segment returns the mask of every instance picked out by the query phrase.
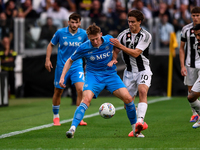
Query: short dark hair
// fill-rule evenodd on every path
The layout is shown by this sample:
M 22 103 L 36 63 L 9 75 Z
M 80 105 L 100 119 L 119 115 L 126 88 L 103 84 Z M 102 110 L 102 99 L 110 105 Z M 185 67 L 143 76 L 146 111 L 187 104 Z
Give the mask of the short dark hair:
M 195 25 L 193 29 L 196 30 L 200 30 L 200 24 L 196 24 L 198 25 Z
M 128 17 L 135 17 L 137 21 L 141 21 L 141 23 L 144 19 L 144 16 L 142 12 L 138 10 L 133 10 L 128 13 Z
M 192 7 L 191 14 L 196 13 L 200 13 L 200 7 L 194 7 L 193 9 Z
M 99 33 L 101 33 L 101 28 L 99 27 L 94 23 L 91 25 L 86 29 L 87 35 L 95 35 Z
M 80 14 L 76 13 L 72 13 L 69 17 L 69 21 L 70 20 L 72 19 L 77 21 L 77 20 L 81 21 L 81 17 Z

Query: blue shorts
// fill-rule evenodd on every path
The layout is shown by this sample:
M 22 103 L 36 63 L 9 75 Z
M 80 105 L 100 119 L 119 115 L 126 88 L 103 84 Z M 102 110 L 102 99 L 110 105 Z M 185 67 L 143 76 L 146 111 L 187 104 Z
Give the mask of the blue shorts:
M 78 67 L 74 69 L 69 69 L 69 70 L 65 76 L 65 79 L 64 84 L 66 84 L 69 79 L 71 80 L 71 84 L 73 84 L 79 82 L 84 82 L 84 74 L 83 67 Z M 56 67 L 55 71 L 54 84 L 55 87 L 61 89 L 65 89 L 61 87 L 60 87 L 59 83 L 61 74 L 62 74 L 63 68 L 64 67 Z
M 118 75 L 117 73 L 105 76 L 94 75 L 93 73 L 87 73 L 85 77 L 85 82 L 83 87 L 83 91 L 85 90 L 89 90 L 93 92 L 94 94 L 94 98 L 97 98 L 100 93 L 104 88 L 111 92 L 112 93 L 116 90 L 120 88 L 122 88 L 126 87 L 121 79 Z

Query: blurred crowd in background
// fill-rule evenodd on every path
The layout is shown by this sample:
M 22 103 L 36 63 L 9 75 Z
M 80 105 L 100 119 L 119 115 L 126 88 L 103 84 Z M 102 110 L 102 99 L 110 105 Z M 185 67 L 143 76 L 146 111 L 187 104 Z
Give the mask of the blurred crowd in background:
M 83 17 L 90 17 L 91 23 L 94 22 L 101 27 L 103 34 L 110 34 L 116 37 L 120 32 L 128 27 L 127 22 L 127 12 L 133 9 L 137 9 L 143 12 L 146 18 L 144 24 L 149 20 L 155 18 L 159 18 L 161 21 L 160 28 L 161 42 L 161 46 L 168 46 L 168 33 L 173 31 L 177 32 L 180 31 L 183 26 L 191 22 L 191 18 L 190 13 L 191 8 L 195 6 L 200 6 L 200 0 L 0 0 L 0 41 L 2 41 L 5 36 L 10 38 L 11 49 L 13 46 L 14 42 L 13 38 L 14 30 L 13 26 L 14 18 L 25 18 L 26 22 L 25 27 L 26 38 L 25 48 L 31 48 L 40 47 L 44 41 L 50 42 L 52 36 L 57 29 L 67 26 L 68 16 L 73 12 L 79 13 Z M 40 26 L 41 28 L 40 34 L 38 39 L 40 43 L 34 40 L 29 33 L 30 27 Z M 2 47 L 3 47 L 2 42 L 0 42 Z

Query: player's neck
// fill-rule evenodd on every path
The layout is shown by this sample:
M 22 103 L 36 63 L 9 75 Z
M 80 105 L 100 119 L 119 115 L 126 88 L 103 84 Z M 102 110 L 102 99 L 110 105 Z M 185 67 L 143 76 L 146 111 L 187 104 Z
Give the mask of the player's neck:
M 77 30 L 73 30 L 70 28 L 69 27 L 69 32 L 74 35 L 75 34 L 77 33 L 78 29 Z

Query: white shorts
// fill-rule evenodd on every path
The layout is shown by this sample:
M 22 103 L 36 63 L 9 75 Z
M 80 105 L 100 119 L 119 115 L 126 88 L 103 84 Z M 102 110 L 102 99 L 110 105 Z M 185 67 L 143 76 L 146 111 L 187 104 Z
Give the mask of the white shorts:
M 138 85 L 140 84 L 144 84 L 148 86 L 149 88 L 151 85 L 152 74 L 151 70 L 146 70 L 139 72 L 133 72 L 127 71 L 126 69 L 124 70 L 123 81 L 127 88 L 129 92 L 132 97 L 136 95 L 138 90 Z
M 184 77 L 184 84 L 188 86 L 193 86 L 197 79 L 199 75 L 198 76 L 198 71 L 199 73 L 200 69 L 194 68 L 193 68 L 186 66 L 187 72 L 187 76 Z
M 200 69 L 198 72 L 198 77 L 193 86 L 191 90 L 195 92 L 200 92 Z

